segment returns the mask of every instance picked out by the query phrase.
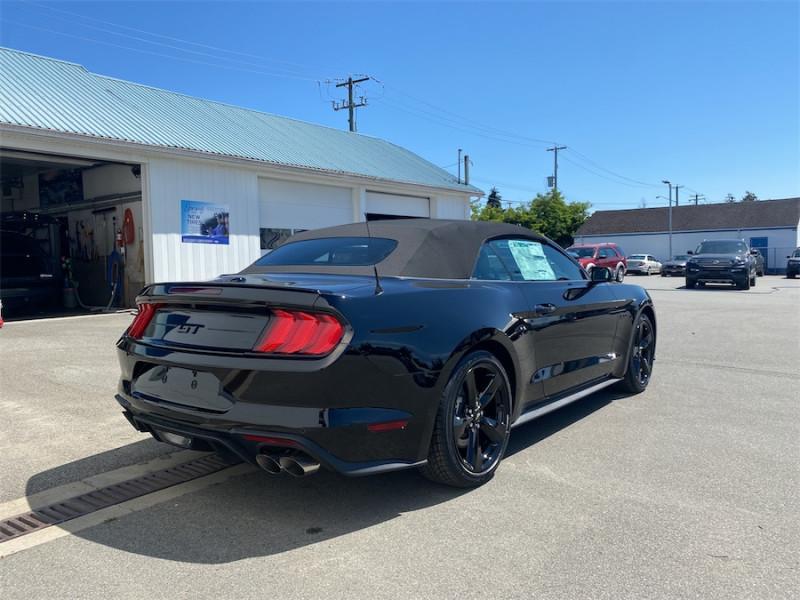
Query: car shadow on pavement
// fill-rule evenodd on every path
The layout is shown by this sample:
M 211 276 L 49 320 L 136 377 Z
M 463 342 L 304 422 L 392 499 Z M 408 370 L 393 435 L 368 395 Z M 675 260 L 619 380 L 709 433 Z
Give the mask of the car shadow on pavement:
M 205 564 L 221 564 L 259 556 L 274 555 L 359 532 L 403 517 L 406 513 L 435 507 L 466 495 L 484 494 L 491 499 L 491 486 L 500 484 L 497 479 L 476 491 L 453 488 L 429 482 L 413 470 L 359 478 L 348 478 L 324 471 L 300 480 L 287 475 L 269 476 L 254 467 L 252 471 L 204 489 L 75 533 L 80 538 L 118 550 L 168 560 Z M 607 405 L 620 396 L 608 393 L 601 393 L 568 406 L 514 430 L 509 444 L 508 457 L 531 448 L 541 441 Z M 42 481 L 58 478 L 59 469 L 77 469 L 72 463 L 38 474 L 30 479 L 29 488 L 42 488 Z M 434 513 L 430 520 L 431 527 L 445 527 Z
M 630 397 L 626 394 L 606 391 L 601 391 L 513 429 L 506 452 L 505 457 L 508 458 L 519 452 L 526 450 L 545 439 L 553 435 L 599 410 L 611 404 L 615 400 Z
M 27 481 L 25 490 L 26 496 L 54 488 L 61 485 L 75 482 L 117 469 L 141 463 L 178 450 L 148 437 L 143 436 L 141 440 L 115 449 L 106 451 L 75 461 L 54 468 L 34 476 Z

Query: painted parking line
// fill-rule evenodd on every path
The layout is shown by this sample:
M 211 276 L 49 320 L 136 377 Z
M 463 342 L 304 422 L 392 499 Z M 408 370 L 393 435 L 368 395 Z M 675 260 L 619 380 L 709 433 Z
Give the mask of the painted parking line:
M 99 474 L 74 482 L 52 488 L 14 500 L 0 504 L 0 520 L 4 520 L 15 515 L 38 509 L 48 505 L 59 503 L 76 496 L 142 476 L 151 472 L 169 468 L 205 455 L 205 453 L 181 450 L 159 456 L 150 460 Z
M 14 538 L 0 544 L 0 560 L 17 553 L 67 536 L 97 525 L 146 509 L 189 493 L 195 492 L 223 482 L 235 477 L 255 472 L 256 468 L 248 464 L 240 464 L 229 468 L 148 494 L 92 512 L 83 516 L 19 537 Z
M 0 526 L 4 527 L 6 541 L 0 542 L 0 559 L 107 521 L 153 506 L 181 495 L 202 489 L 239 475 L 255 471 L 251 465 L 241 464 L 233 466 L 214 464 L 217 459 L 215 454 L 181 450 L 160 456 L 145 462 L 116 469 L 0 504 Z M 130 483 L 150 483 L 151 493 L 139 486 L 141 494 L 130 494 L 131 498 L 109 496 L 109 491 L 119 494 L 120 490 L 131 489 Z M 76 511 L 72 516 L 64 508 L 86 508 L 87 500 L 95 504 L 94 510 Z M 30 525 L 25 532 L 9 530 L 9 526 L 18 527 Z M 206 469 L 197 468 L 207 462 Z M 174 477 L 182 472 L 184 477 Z M 54 508 L 62 514 L 48 509 Z M 9 536 L 9 532 L 17 534 Z

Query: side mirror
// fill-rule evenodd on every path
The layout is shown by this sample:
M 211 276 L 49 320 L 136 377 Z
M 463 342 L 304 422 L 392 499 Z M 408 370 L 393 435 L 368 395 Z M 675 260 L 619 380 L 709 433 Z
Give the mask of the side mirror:
M 591 282 L 607 282 L 612 281 L 613 277 L 609 268 L 596 266 L 592 269 L 591 274 Z
M 751 255 L 758 255 L 759 253 L 760 252 L 756 249 L 751 249 L 750 252 Z
M 694 254 L 693 251 L 689 250 L 687 252 L 688 255 L 692 255 Z

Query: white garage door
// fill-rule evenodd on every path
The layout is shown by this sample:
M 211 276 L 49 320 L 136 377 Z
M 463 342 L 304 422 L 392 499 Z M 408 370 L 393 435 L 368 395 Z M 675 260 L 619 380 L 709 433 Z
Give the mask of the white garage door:
M 352 192 L 350 188 L 346 188 L 263 178 L 259 178 L 260 228 L 278 229 L 305 230 L 344 224 L 353 222 L 353 213 Z
M 430 217 L 430 202 L 428 198 L 424 197 L 397 195 L 367 191 L 366 196 L 366 212 L 371 215 L 385 215 L 419 217 Z

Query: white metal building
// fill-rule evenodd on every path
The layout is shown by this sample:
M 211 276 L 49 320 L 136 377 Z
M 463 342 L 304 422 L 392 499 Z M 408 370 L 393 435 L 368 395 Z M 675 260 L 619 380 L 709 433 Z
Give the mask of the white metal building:
M 800 245 L 800 198 L 728 203 L 678 206 L 672 208 L 672 254 L 684 254 L 706 239 L 736 238 L 745 240 L 751 247 L 758 248 L 764 256 L 768 272 L 782 272 L 785 268 L 787 255 Z M 663 261 L 668 258 L 670 240 L 668 207 L 627 210 L 597 211 L 581 226 L 575 237 L 575 243 L 613 242 L 621 246 L 627 254 L 650 254 Z
M 0 175 L 2 179 L 2 212 L 32 211 L 60 217 L 66 230 L 60 249 L 76 256 L 76 278 L 82 278 L 82 296 L 96 288 L 95 304 L 108 295 L 105 259 L 114 251 L 116 234 L 122 231 L 125 258 L 126 302 L 146 282 L 173 280 L 203 280 L 242 269 L 292 231 L 395 216 L 468 219 L 471 199 L 483 193 L 420 157 L 384 140 L 196 98 L 94 74 L 79 65 L 8 49 L 0 49 Z

